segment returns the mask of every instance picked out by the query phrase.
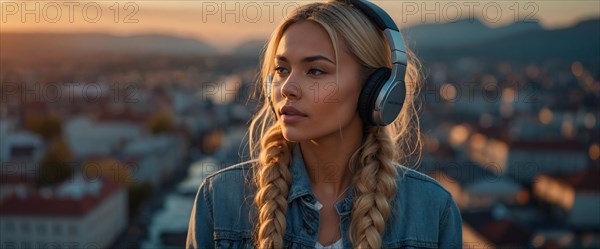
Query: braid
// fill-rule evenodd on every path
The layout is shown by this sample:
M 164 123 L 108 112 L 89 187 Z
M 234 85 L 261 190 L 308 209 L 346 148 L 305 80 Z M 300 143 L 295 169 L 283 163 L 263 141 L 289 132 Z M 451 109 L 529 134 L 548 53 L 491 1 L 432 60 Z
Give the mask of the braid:
M 371 127 L 367 133 L 368 134 L 359 157 L 361 167 L 359 167 L 353 179 L 356 191 L 356 195 L 353 206 L 349 231 L 349 237 L 355 247 L 360 248 L 381 248 L 382 237 L 385 227 L 385 222 L 389 215 L 391 210 L 391 203 L 397 187 L 395 179 L 397 173 L 393 159 L 393 151 L 394 145 L 389 136 L 384 128 L 375 127 Z
M 291 182 L 291 173 L 289 169 L 290 156 L 290 144 L 283 137 L 280 127 L 277 124 L 268 130 L 261 142 L 262 149 L 259 156 L 258 169 L 255 176 L 256 184 L 258 188 L 254 201 L 258 209 L 257 239 L 258 248 L 283 248 L 283 237 L 286 227 L 286 219 L 285 215 L 288 207 L 286 198 L 288 194 Z

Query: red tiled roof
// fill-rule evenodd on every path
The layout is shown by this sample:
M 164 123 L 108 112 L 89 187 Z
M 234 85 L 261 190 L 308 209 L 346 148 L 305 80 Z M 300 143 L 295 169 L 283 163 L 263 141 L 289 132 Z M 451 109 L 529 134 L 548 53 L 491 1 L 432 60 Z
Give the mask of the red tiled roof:
M 560 140 L 558 141 L 518 141 L 510 142 L 509 146 L 511 150 L 516 149 L 526 150 L 533 151 L 576 151 L 578 152 L 585 151 L 585 146 L 581 143 L 577 141 L 571 140 Z
M 480 228 L 480 232 L 488 239 L 494 243 L 498 245 L 521 245 L 527 242 L 531 235 L 531 231 L 527 229 L 522 227 L 511 221 L 507 220 L 497 220 L 495 221 L 491 221 Z
M 32 174 L 28 174 L 23 173 L 19 174 L 0 174 L 0 185 L 9 184 L 19 184 L 31 185 L 35 183 L 35 180 Z
M 600 192 L 600 168 L 591 166 L 587 168 L 569 175 L 559 174 L 560 173 L 552 174 L 547 174 L 551 177 L 567 184 L 573 187 L 577 191 L 591 191 Z
M 590 192 L 600 192 L 600 168 L 593 166 L 589 166 L 584 169 L 571 174 L 567 175 L 560 173 L 544 174 L 560 182 L 568 185 L 572 187 L 575 191 Z
M 572 185 L 576 190 L 591 191 L 600 191 L 600 168 L 587 168 L 589 169 L 570 175 L 568 178 L 568 182 L 572 184 Z
M 90 195 L 86 195 L 76 200 L 69 198 L 60 198 L 56 196 L 49 198 L 43 198 L 38 191 L 29 194 L 24 198 L 20 198 L 13 194 L 0 204 L 0 214 L 5 215 L 17 215 L 40 216 L 83 216 L 92 210 L 97 206 L 105 199 L 117 191 L 120 187 L 118 184 L 111 181 L 102 181 L 102 188 L 98 196 Z
M 492 215 L 489 209 L 485 211 L 470 212 L 460 213 L 463 219 L 463 223 L 468 224 L 481 235 L 495 245 L 508 247 L 516 245 L 522 245 L 528 242 L 533 232 L 528 228 L 508 219 L 495 219 Z

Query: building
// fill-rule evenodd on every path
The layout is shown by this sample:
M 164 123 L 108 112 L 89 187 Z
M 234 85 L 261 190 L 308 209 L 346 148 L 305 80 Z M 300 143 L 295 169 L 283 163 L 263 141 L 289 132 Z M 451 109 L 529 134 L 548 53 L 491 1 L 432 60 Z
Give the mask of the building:
M 84 159 L 90 156 L 94 156 L 111 155 L 114 151 L 118 150 L 128 142 L 141 137 L 144 131 L 144 126 L 135 123 L 119 121 L 103 122 L 99 122 L 84 116 L 79 116 L 66 121 L 64 128 L 64 133 L 65 139 L 69 146 L 73 154 L 76 159 Z
M 0 162 L 2 167 L 0 167 L 0 175 L 4 177 L 18 176 L 19 177 L 35 177 L 46 146 L 42 138 L 38 135 L 28 131 L 15 129 L 12 120 L 4 119 L 0 119 Z
M 495 179 L 481 179 L 472 184 L 468 185 L 465 189 L 465 192 L 463 198 L 467 198 L 467 204 L 466 209 L 482 209 L 487 210 L 491 209 L 493 205 L 497 203 L 514 204 L 524 204 L 528 199 L 528 192 L 521 187 L 518 183 L 509 178 L 504 177 L 500 177 Z
M 155 188 L 161 185 L 168 177 L 174 173 L 178 166 L 181 166 L 185 155 L 185 142 L 179 136 L 171 134 L 158 134 L 158 135 L 142 137 L 134 140 L 125 145 L 119 153 L 122 158 L 129 166 L 133 177 L 136 182 L 151 182 Z
M 127 191 L 114 182 L 85 179 L 78 174 L 55 187 L 38 189 L 27 189 L 24 185 L 15 189 L 13 195 L 5 199 L 0 205 L 0 248 L 108 248 L 126 227 L 128 222 Z
M 533 190 L 536 197 L 563 210 L 565 215 L 561 215 L 564 219 L 566 224 L 576 230 L 595 230 L 600 229 L 600 169 L 596 167 L 587 167 L 589 168 L 568 175 L 548 174 L 541 174 L 537 176 L 533 186 Z
M 508 176 L 520 182 L 525 183 L 530 183 L 538 173 L 572 173 L 584 169 L 587 165 L 588 158 L 584 147 L 580 142 L 573 140 L 527 141 L 506 141 L 486 136 L 480 133 L 476 133 L 470 137 L 468 147 L 468 158 L 478 163 L 484 167 L 498 175 Z

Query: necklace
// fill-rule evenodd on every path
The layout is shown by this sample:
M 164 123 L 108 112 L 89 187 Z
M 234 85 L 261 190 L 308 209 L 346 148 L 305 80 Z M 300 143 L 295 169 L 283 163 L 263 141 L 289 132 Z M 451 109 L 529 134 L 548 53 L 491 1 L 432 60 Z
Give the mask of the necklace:
M 343 192 L 339 195 L 338 196 L 334 202 L 337 202 L 341 197 L 351 186 L 350 184 Z
M 350 184 L 345 190 L 338 195 L 338 196 L 334 201 L 334 205 L 341 197 L 351 186 Z M 322 203 L 320 208 L 319 206 L 319 210 L 322 206 Z M 316 194 L 315 195 L 316 197 Z
M 338 196 L 334 202 L 333 201 L 334 205 L 342 196 L 351 186 L 351 183 L 342 193 L 338 195 Z M 330 245 L 335 242 L 334 240 L 337 236 L 336 237 L 337 233 L 335 233 L 333 234 L 333 238 L 329 240 L 330 242 L 326 244 Z M 320 209 L 324 206 L 321 204 L 319 208 Z M 337 232 L 339 229 L 339 225 L 338 228 L 336 231 Z M 317 203 L 320 204 L 320 202 Z

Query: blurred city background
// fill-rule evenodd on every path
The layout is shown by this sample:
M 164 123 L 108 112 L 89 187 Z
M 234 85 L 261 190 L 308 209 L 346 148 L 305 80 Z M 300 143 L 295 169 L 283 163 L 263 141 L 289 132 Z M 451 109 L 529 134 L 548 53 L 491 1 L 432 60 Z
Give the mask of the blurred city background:
M 307 2 L 193 1 L 103 1 L 95 2 L 1 1 L 0 67 L 0 248 L 181 248 L 185 241 L 190 213 L 198 186 L 209 173 L 247 159 L 247 127 L 259 101 L 253 93 L 261 51 L 268 36 L 286 13 Z M 426 146 L 418 170 L 435 178 L 451 192 L 462 213 L 464 248 L 600 248 L 600 1 L 517 1 L 492 2 L 374 1 L 388 11 L 402 28 L 404 38 L 423 63 L 426 81 L 421 92 L 421 126 Z

